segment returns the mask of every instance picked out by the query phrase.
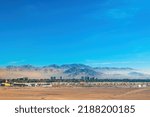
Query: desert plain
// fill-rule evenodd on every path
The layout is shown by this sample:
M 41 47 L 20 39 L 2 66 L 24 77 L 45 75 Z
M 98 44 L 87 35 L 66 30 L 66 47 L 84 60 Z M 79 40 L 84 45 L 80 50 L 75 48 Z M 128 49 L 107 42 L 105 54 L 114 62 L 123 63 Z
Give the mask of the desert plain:
M 150 87 L 144 88 L 111 88 L 89 87 L 53 87 L 49 88 L 45 87 L 24 87 L 20 88 L 14 87 L 0 87 L 0 100 L 150 100 Z

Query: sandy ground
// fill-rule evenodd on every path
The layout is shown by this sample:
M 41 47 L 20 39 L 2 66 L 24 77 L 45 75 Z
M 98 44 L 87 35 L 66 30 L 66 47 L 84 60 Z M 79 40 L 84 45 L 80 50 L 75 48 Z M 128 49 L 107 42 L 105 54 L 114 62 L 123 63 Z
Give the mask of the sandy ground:
M 58 88 L 42 88 L 38 87 L 34 88 L 14 88 L 12 87 L 8 88 L 4 87 L 0 87 L 0 100 L 119 100 L 150 100 L 150 88 L 139 89 L 135 89 L 117 88 L 68 88 L 64 87 Z

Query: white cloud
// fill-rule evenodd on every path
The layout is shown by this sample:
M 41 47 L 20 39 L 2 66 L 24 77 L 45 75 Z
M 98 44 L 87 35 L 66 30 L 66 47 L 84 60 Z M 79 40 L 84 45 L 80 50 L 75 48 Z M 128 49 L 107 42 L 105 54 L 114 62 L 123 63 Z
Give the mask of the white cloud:
M 131 18 L 135 16 L 138 10 L 137 8 L 112 8 L 114 9 L 110 9 L 106 12 L 108 13 L 106 13 L 109 18 L 118 19 L 124 19 Z
M 25 60 L 15 60 L 17 61 L 12 61 L 8 62 L 8 65 L 14 65 L 21 64 L 25 62 Z
M 84 63 L 91 66 L 98 67 L 102 66 L 107 67 L 111 66 L 112 67 L 136 67 L 136 65 L 149 64 L 150 64 L 150 62 L 144 61 L 113 61 L 115 62 L 111 61 L 107 61 L 105 62 L 93 60 L 88 60 Z

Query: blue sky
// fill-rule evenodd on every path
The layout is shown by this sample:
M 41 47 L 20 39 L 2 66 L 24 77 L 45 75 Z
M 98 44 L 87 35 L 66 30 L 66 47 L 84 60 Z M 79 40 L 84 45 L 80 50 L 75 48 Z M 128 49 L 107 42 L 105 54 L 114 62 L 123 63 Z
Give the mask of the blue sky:
M 0 66 L 5 66 L 10 64 L 15 65 L 29 64 L 38 65 L 58 64 L 75 63 L 81 63 L 88 64 L 94 66 L 135 67 L 136 68 L 150 68 L 150 7 L 149 8 L 150 0 L 12 0 L 0 0 Z

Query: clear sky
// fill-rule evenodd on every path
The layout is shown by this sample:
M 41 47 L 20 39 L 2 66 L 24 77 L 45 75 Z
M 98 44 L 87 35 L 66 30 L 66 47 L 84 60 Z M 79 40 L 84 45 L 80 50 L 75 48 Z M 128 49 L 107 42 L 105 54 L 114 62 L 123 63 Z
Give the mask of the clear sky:
M 82 63 L 97 66 L 131 67 L 146 68 L 150 68 L 150 1 L 148 0 L 0 0 L 0 66 L 3 66 L 11 64 L 14 65 L 29 64 L 38 65 L 58 64 L 75 63 Z

